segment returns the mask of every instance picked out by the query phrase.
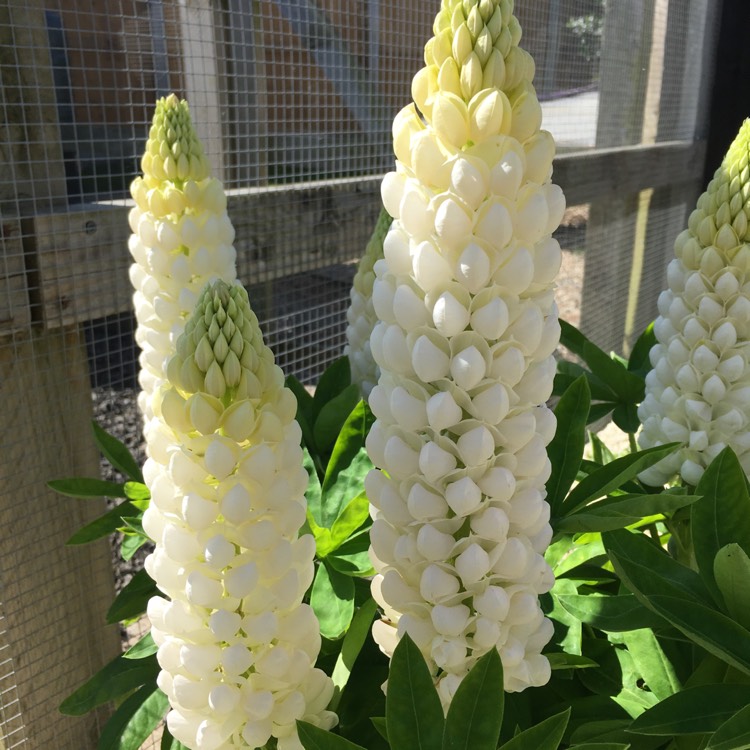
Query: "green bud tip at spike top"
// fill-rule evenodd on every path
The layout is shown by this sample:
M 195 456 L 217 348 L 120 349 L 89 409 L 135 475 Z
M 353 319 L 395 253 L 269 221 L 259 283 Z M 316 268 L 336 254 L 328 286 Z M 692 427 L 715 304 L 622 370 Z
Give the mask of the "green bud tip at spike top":
M 643 449 L 673 441 L 684 444 L 679 450 L 640 475 L 644 482 L 657 485 L 670 481 L 677 475 L 689 485 L 697 484 L 708 465 L 728 445 L 736 452 L 746 474 L 750 475 L 750 291 L 750 165 L 750 120 L 746 120 L 688 221 L 688 227 L 675 240 L 675 257 L 667 268 L 668 288 L 658 297 L 658 317 L 654 325 L 657 342 L 649 353 L 653 368 L 646 377 L 646 395 L 638 411 L 643 427 L 638 440 Z

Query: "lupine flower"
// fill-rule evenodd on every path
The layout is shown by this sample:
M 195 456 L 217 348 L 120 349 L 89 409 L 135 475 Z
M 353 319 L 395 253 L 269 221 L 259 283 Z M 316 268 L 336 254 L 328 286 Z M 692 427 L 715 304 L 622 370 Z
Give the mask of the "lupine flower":
M 143 472 L 153 498 L 143 520 L 144 529 L 156 542 L 155 552 L 146 559 L 146 570 L 169 600 L 154 596 L 147 607 L 162 670 L 157 682 L 172 704 L 167 723 L 173 735 L 192 750 L 259 748 L 276 736 L 280 750 L 301 749 L 294 723 L 299 718 L 330 729 L 336 716 L 325 710 L 334 690 L 330 679 L 314 666 L 321 644 L 318 623 L 310 607 L 301 601 L 313 578 L 314 539 L 309 535 L 297 537 L 305 518 L 307 475 L 303 465 L 295 397 L 284 385 L 284 378 L 263 338 L 243 287 L 218 281 L 204 291 L 168 365 L 168 383 L 152 398 L 153 412 L 161 427 L 149 432 L 149 453 Z
M 381 189 L 385 208 L 395 220 L 384 242 L 384 259 L 375 263 L 374 307 L 380 321 L 372 333 L 371 350 L 382 374 L 369 400 L 376 419 L 366 445 L 376 468 L 367 477 L 366 488 L 372 507 L 371 554 L 377 572 L 372 591 L 386 614 L 374 627 L 374 637 L 388 654 L 405 631 L 416 642 L 432 666 L 444 707 L 476 659 L 493 647 L 501 654 L 508 692 L 546 683 L 550 666 L 541 652 L 554 630 L 539 608 L 538 596 L 551 588 L 554 579 L 543 555 L 552 535 L 544 487 L 551 470 L 546 450 L 555 430 L 554 414 L 543 404 L 551 395 L 560 330 L 553 295 L 554 279 L 561 262 L 560 247 L 551 235 L 565 212 L 562 191 L 550 182 L 555 143 L 548 132 L 540 130 L 541 110 L 532 84 L 534 61 L 518 45 L 522 33 L 509 0 L 444 0 L 425 51 L 426 66 L 413 78 L 414 103 L 400 112 L 393 125 L 396 171 L 386 175 Z
M 368 398 L 372 389 L 377 382 L 379 373 L 370 350 L 369 340 L 374 326 L 377 320 L 372 302 L 372 292 L 375 275 L 373 269 L 374 264 L 383 257 L 383 241 L 392 221 L 388 213 L 382 208 L 377 221 L 376 226 L 358 266 L 350 293 L 350 305 L 347 311 L 347 327 L 346 332 L 347 344 L 343 353 L 349 357 L 352 378 L 352 382 L 358 384 L 364 397 Z
M 132 233 L 128 246 L 135 261 L 130 270 L 130 278 L 135 289 L 134 304 L 137 323 L 136 340 L 141 348 L 139 381 L 142 391 L 138 402 L 145 417 L 147 433 L 152 415 L 149 404 L 151 397 L 164 381 L 166 363 L 201 291 L 209 280 L 220 278 L 230 283 L 236 279 L 234 239 L 234 230 L 226 212 L 226 198 L 221 182 L 209 176 L 209 166 L 191 120 L 187 103 L 172 95 L 158 100 L 142 163 L 143 177 L 136 178 L 131 185 L 131 194 L 136 204 L 128 216 Z
M 672 479 L 678 473 L 687 484 L 696 485 L 708 465 L 728 445 L 736 452 L 745 472 L 750 476 L 750 284 L 747 280 L 750 258 L 748 223 L 750 216 L 750 119 L 746 121 L 689 219 L 688 228 L 676 238 L 674 259 L 667 268 L 668 288 L 658 299 L 659 316 L 654 325 L 657 343 L 649 353 L 653 369 L 646 377 L 646 396 L 638 411 L 643 427 L 638 443 L 644 448 L 676 441 L 684 447 L 640 475 L 643 480 L 656 486 Z

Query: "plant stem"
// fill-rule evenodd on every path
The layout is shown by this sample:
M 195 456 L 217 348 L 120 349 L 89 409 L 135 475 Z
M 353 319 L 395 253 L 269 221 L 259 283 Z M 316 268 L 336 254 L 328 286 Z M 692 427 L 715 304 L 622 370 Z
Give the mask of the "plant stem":
M 629 432 L 628 435 L 630 449 L 632 453 L 638 452 L 638 447 L 636 442 L 635 433 L 633 432 Z

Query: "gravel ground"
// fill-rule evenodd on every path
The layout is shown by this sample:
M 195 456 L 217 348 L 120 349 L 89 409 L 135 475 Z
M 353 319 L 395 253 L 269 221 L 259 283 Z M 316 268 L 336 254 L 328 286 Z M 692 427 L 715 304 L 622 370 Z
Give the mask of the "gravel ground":
M 557 236 L 564 247 L 575 248 L 574 250 L 563 250 L 563 260 L 556 293 L 560 317 L 575 325 L 580 321 L 581 292 L 584 267 L 584 255 L 582 251 L 587 217 L 586 209 L 575 207 L 568 210 Z M 141 420 L 137 405 L 137 389 L 99 385 L 93 389 L 94 417 L 101 426 L 124 442 L 141 464 L 146 459 L 141 434 Z M 305 308 L 315 305 L 315 300 L 309 304 L 296 295 L 299 311 L 286 311 L 286 316 L 276 320 L 274 329 L 282 329 L 288 334 L 284 337 L 281 354 L 283 359 L 285 349 L 294 338 L 304 337 L 310 324 L 304 313 Z M 146 545 L 129 561 L 123 561 L 119 555 L 120 540 L 119 535 L 114 535 L 111 540 L 113 565 L 115 573 L 115 587 L 118 592 L 142 566 L 144 557 L 151 551 Z M 103 458 L 101 464 L 102 478 L 115 481 L 121 478 Z M 341 283 L 348 284 L 350 274 L 347 270 Z M 311 373 L 309 368 L 300 374 L 308 380 Z M 132 638 L 132 633 L 123 633 L 124 639 Z M 331 348 L 331 338 L 326 341 L 327 350 Z M 327 279 L 326 283 L 330 285 L 334 279 Z M 298 323 L 304 321 L 301 329 Z M 338 307 L 346 308 L 338 303 Z

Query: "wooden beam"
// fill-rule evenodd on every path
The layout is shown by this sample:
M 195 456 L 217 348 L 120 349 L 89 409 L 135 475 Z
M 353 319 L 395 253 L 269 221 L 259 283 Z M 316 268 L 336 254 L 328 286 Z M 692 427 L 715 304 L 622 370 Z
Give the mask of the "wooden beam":
M 370 234 L 379 206 L 380 176 L 370 177 L 228 191 L 228 212 L 235 226 L 239 277 L 247 284 L 255 284 L 323 267 L 358 260 Z M 40 306 L 34 309 L 36 321 L 51 329 L 129 310 L 131 293 L 126 271 L 132 261 L 127 251 L 129 202 L 89 204 L 65 213 L 40 214 L 32 219 L 29 231 L 34 243 L 34 263 L 39 279 Z M 570 206 L 605 197 L 620 199 L 644 188 L 680 184 L 695 178 L 690 166 L 701 162 L 705 143 L 676 142 L 560 155 L 555 162 L 555 181 L 562 186 Z

